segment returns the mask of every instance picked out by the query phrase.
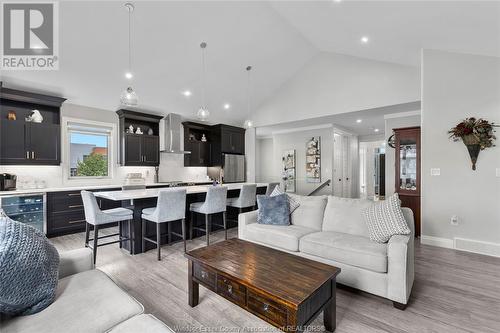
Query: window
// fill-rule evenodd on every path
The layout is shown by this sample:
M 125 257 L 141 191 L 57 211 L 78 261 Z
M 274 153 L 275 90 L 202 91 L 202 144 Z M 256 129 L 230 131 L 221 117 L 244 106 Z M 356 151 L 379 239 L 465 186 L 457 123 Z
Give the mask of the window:
M 68 154 L 69 178 L 104 178 L 111 177 L 111 154 L 110 150 L 111 144 L 111 128 L 96 126 L 92 126 L 74 123 L 68 123 L 68 142 L 69 150 Z

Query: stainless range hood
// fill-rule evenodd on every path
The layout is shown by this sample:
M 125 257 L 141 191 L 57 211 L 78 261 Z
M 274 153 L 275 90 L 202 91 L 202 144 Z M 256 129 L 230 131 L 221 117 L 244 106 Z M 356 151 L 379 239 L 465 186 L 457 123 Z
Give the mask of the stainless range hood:
M 164 150 L 159 151 L 162 153 L 177 154 L 190 154 L 190 151 L 185 151 L 181 150 L 181 116 L 175 113 L 171 113 L 166 116 L 164 120 L 165 124 L 165 145 Z

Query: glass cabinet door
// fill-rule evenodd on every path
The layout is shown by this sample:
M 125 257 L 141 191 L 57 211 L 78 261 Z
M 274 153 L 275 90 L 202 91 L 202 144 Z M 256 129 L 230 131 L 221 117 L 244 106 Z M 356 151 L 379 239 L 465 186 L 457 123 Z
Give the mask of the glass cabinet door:
M 416 142 L 412 142 L 409 140 L 403 143 L 400 147 L 400 152 L 399 156 L 400 160 L 400 175 L 399 188 L 402 190 L 417 191 L 417 146 Z

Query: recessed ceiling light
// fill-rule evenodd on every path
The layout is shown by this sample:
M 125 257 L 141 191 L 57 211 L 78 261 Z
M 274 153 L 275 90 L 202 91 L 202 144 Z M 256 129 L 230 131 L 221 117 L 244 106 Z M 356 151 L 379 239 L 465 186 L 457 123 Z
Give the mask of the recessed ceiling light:
M 339 3 L 343 0 L 333 0 L 333 2 Z
M 127 79 L 132 79 L 133 78 L 133 74 L 131 72 L 127 72 L 126 71 L 125 76 Z
M 191 96 L 192 95 L 191 91 L 187 90 L 183 92 L 183 95 L 187 97 Z
M 223 105 L 223 108 L 226 110 L 230 109 L 231 105 L 230 107 L 230 104 L 227 103 Z
M 379 132 L 379 129 L 377 128 L 374 129 L 375 132 Z
M 361 123 L 362 121 L 362 119 L 358 119 L 357 118 L 356 123 Z
M 369 37 L 365 36 L 364 36 L 362 37 L 361 38 L 361 42 L 365 44 L 369 42 Z

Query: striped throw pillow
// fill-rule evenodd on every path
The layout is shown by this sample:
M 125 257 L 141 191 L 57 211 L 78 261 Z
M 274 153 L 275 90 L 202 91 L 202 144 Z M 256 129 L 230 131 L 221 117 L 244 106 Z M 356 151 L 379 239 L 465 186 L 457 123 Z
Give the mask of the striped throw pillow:
M 289 211 L 291 215 L 300 205 L 297 201 L 287 194 L 286 196 L 289 204 Z M 279 185 L 275 187 L 270 196 L 272 197 L 275 196 L 286 193 L 281 190 Z
M 394 235 L 409 235 L 411 232 L 407 224 L 400 206 L 400 201 L 397 193 L 384 200 L 374 204 L 364 211 L 364 218 L 368 228 L 369 238 L 373 241 L 380 243 L 386 243 Z

